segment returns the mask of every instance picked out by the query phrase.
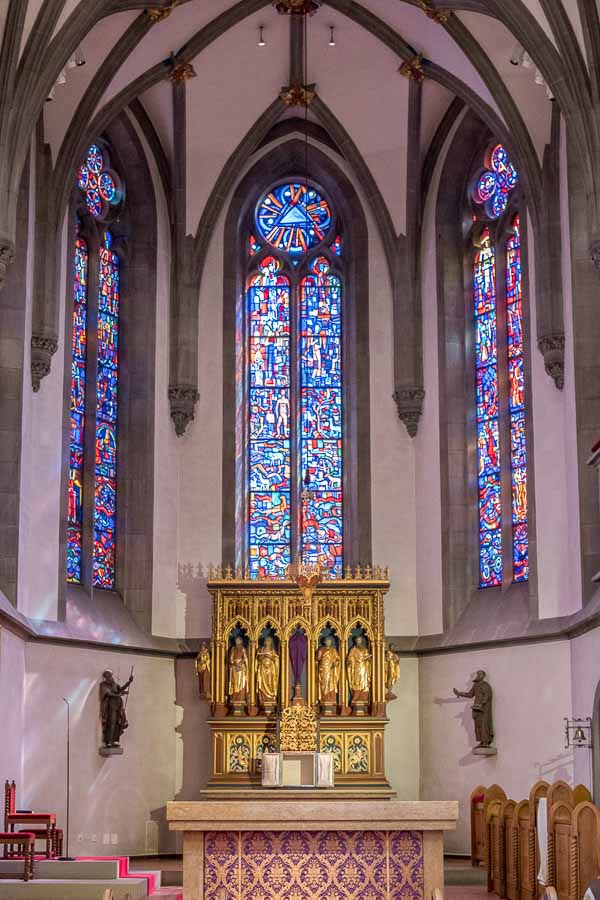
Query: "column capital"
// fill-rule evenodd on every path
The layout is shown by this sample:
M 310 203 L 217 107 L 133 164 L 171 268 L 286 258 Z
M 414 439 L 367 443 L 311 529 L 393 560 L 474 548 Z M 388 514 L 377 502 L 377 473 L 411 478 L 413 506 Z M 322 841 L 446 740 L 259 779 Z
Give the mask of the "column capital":
M 564 333 L 555 333 L 544 335 L 538 338 L 538 348 L 544 359 L 545 369 L 547 373 L 553 380 L 558 390 L 562 390 L 564 386 L 564 360 L 565 338 Z
M 406 427 L 409 436 L 415 437 L 417 433 L 419 421 L 422 414 L 423 403 L 425 396 L 425 389 L 420 386 L 407 386 L 403 387 L 397 387 L 393 394 L 393 398 L 397 406 L 399 417 Z
M 194 420 L 195 407 L 200 395 L 196 387 L 192 385 L 171 385 L 168 390 L 171 417 L 178 437 L 183 436 L 190 422 Z
M 6 238 L 0 238 L 0 291 L 4 284 L 10 265 L 14 262 L 15 254 L 14 244 Z
M 58 340 L 53 336 L 38 334 L 32 334 L 31 341 L 31 378 L 33 391 L 38 392 L 40 388 L 42 379 L 48 375 L 51 369 L 51 359 L 58 347 Z

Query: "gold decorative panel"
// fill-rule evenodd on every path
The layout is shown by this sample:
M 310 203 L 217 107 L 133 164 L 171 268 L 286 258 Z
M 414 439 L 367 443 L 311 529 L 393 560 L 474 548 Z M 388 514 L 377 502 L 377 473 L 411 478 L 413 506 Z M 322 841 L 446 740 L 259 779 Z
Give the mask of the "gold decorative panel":
M 229 772 L 234 773 L 246 773 L 250 771 L 251 759 L 251 746 L 249 738 L 243 734 L 233 734 L 228 736 L 228 750 L 227 757 L 228 763 L 227 767 Z
M 346 736 L 346 772 L 353 774 L 368 774 L 370 770 L 370 736 L 367 734 L 350 734 Z
M 326 752 L 332 754 L 333 758 L 334 772 L 341 773 L 343 766 L 343 736 L 340 734 L 322 734 L 320 744 L 321 748 L 321 752 Z

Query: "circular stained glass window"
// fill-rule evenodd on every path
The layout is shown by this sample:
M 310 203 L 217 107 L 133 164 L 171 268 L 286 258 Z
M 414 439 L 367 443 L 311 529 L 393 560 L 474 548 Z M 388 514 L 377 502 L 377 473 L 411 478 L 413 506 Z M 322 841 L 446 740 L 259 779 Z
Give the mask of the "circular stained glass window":
M 106 218 L 111 206 L 116 206 L 121 202 L 123 195 L 123 189 L 118 175 L 110 169 L 108 153 L 96 144 L 92 144 L 88 149 L 85 158 L 85 162 L 77 169 L 77 185 L 84 194 L 88 210 L 95 218 L 102 219 Z
M 104 160 L 102 152 L 96 144 L 92 144 L 87 151 L 86 162 L 89 169 L 95 174 L 99 174 L 102 170 L 104 166 Z
M 476 202 L 483 204 L 487 215 L 491 218 L 497 218 L 503 213 L 507 206 L 510 192 L 516 187 L 518 180 L 518 172 L 510 161 L 505 148 L 501 143 L 493 146 L 486 157 L 487 168 L 479 175 L 473 195 Z
M 288 253 L 293 257 L 301 255 L 324 240 L 331 226 L 332 214 L 328 201 L 313 187 L 297 183 L 285 183 L 273 189 L 258 204 L 256 215 L 256 227 L 263 239 L 277 249 Z
M 116 192 L 116 186 L 114 180 L 110 174 L 104 171 L 99 178 L 99 187 L 100 193 L 104 200 L 111 203 L 114 199 Z

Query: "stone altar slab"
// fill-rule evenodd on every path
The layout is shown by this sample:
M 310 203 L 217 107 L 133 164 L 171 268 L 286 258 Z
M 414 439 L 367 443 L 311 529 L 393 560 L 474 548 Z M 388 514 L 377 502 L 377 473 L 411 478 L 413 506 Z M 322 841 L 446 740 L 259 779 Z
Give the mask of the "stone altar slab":
M 431 802 L 336 800 L 279 800 L 266 803 L 255 800 L 173 802 L 168 804 L 167 815 L 170 829 L 184 833 L 184 900 L 338 900 L 431 900 L 435 888 L 443 889 L 443 832 L 455 828 L 458 815 L 458 805 L 455 801 Z

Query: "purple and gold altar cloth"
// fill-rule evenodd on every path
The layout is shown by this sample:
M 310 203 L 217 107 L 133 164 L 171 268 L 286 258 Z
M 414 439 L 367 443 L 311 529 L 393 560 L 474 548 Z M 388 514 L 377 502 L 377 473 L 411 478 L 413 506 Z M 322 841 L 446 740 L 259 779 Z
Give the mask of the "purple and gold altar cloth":
M 323 831 L 307 832 L 232 831 L 226 832 L 207 832 L 205 836 L 204 900 L 424 900 L 424 861 L 422 832 L 412 831 Z

